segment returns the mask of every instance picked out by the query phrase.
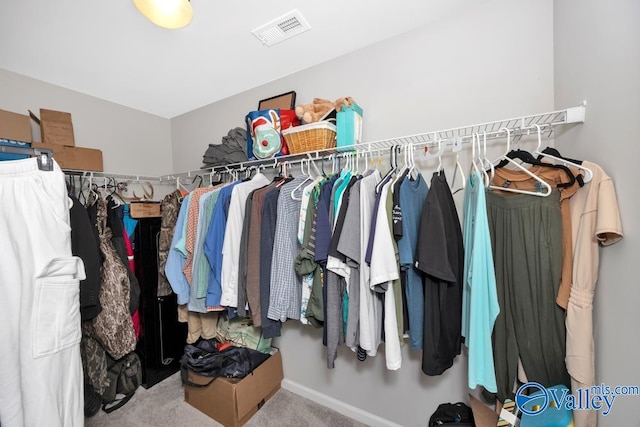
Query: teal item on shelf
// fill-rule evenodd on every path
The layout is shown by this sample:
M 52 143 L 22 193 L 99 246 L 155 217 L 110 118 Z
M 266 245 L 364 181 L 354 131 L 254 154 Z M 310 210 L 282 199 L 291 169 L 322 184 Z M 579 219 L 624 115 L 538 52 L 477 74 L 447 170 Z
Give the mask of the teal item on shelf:
M 355 150 L 354 145 L 358 144 L 362 142 L 362 125 L 363 111 L 361 107 L 354 102 L 349 106 L 343 105 L 338 113 L 336 118 L 337 132 L 337 150 L 341 152 Z
M 20 154 L 4 153 L 0 152 L 0 161 L 16 160 L 28 158 L 30 156 L 26 154 Z M 0 146 L 11 146 L 28 148 L 32 145 L 30 143 L 15 141 L 4 139 L 0 139 Z

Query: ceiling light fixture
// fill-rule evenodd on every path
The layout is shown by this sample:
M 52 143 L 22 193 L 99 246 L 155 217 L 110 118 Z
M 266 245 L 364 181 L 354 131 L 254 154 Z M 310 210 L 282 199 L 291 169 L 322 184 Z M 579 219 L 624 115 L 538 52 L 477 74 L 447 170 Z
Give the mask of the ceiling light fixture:
M 193 14 L 192 8 L 189 0 L 134 0 L 134 3 L 139 11 L 148 19 L 153 23 L 161 27 L 169 29 L 177 29 L 185 27 L 191 22 Z

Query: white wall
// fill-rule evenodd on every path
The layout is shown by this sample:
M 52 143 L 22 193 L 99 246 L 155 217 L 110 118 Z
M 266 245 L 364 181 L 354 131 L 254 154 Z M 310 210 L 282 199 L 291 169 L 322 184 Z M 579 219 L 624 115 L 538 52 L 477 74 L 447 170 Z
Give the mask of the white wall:
M 343 96 L 352 96 L 364 109 L 364 138 L 369 141 L 526 114 L 552 107 L 553 74 L 552 17 L 551 0 L 537 2 L 528 0 L 508 1 L 496 0 L 480 4 L 463 15 L 432 24 L 426 27 L 355 52 L 313 68 L 300 72 L 172 119 L 174 173 L 200 168 L 202 157 L 209 143 L 218 143 L 231 127 L 244 126 L 244 116 L 248 111 L 256 109 L 259 100 L 291 90 L 297 91 L 298 103 L 310 103 L 315 96 L 333 100 Z
M 456 17 L 386 41 L 175 118 L 171 120 L 174 172 L 197 169 L 201 164 L 201 157 L 209 143 L 218 143 L 230 128 L 243 125 L 244 114 L 257 107 L 258 100 L 295 89 L 300 103 L 310 102 L 314 96 L 333 99 L 349 94 L 364 108 L 364 127 L 365 141 L 399 136 L 545 111 L 553 110 L 553 19 L 552 0 L 497 0 L 483 4 Z M 275 342 L 282 350 L 287 385 L 310 395 L 320 393 L 335 398 L 329 403 L 338 409 L 344 404 L 352 405 L 363 411 L 404 426 L 424 425 L 439 402 L 464 400 L 466 395 L 466 356 L 459 357 L 454 367 L 439 377 L 426 377 L 420 371 L 420 354 L 403 348 L 404 363 L 400 371 L 386 372 L 382 355 L 359 364 L 349 350 L 341 349 L 334 371 L 326 369 L 321 333 L 291 320 L 283 327 L 283 336 Z
M 611 385 L 640 385 L 640 370 L 637 365 L 640 355 L 640 339 L 636 330 L 640 322 L 640 290 L 637 267 L 640 248 L 639 233 L 636 223 L 640 213 L 637 171 L 640 154 L 638 139 L 640 132 L 640 81 L 637 74 L 640 67 L 640 3 L 635 0 L 615 0 L 604 2 L 596 0 L 556 0 L 554 5 L 555 57 L 555 102 L 558 107 L 584 99 L 588 101 L 586 123 L 556 137 L 556 146 L 565 156 L 590 160 L 602 166 L 615 182 L 625 238 L 613 246 L 601 249 L 600 275 L 595 295 L 596 383 Z M 640 425 L 638 418 L 638 407 L 640 397 L 618 397 L 609 416 L 600 418 L 600 426 Z
M 23 114 L 28 114 L 27 109 L 39 115 L 39 109 L 43 108 L 69 112 L 72 116 L 76 146 L 101 149 L 103 153 L 103 164 L 105 172 L 156 176 L 169 173 L 172 169 L 170 124 L 169 120 L 77 92 L 4 70 L 0 68 L 0 108 Z M 32 122 L 33 139 L 39 142 L 40 134 L 39 127 Z

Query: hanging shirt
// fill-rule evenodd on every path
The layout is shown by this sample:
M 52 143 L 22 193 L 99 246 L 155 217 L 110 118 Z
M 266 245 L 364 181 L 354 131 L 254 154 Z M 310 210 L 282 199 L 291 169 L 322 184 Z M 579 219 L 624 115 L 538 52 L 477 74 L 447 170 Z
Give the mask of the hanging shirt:
M 200 200 L 203 195 L 212 191 L 213 191 L 213 187 L 207 187 L 203 188 L 197 188 L 191 192 L 191 201 L 187 219 L 187 225 L 185 246 L 187 251 L 186 261 L 183 271 L 189 283 L 192 283 L 193 258 L 195 250 L 195 245 L 197 238 L 197 232 L 199 224 L 200 214 Z
M 351 269 L 347 285 L 347 291 L 349 295 L 348 302 L 348 308 L 345 335 L 345 344 L 355 352 L 359 344 L 360 286 L 360 277 L 361 239 L 360 235 L 361 231 L 360 222 L 360 179 L 354 183 L 350 190 L 349 202 L 345 217 L 344 224 L 338 245 L 338 251 L 345 256 L 345 262 Z
M 460 224 L 451 192 L 443 172 L 435 172 L 432 177 L 431 184 L 423 209 L 419 229 L 419 241 L 416 254 L 416 267 L 424 273 L 425 311 L 423 326 L 423 346 L 422 369 L 426 375 L 439 375 L 452 366 L 454 358 L 460 353 L 461 337 L 462 281 L 464 262 L 462 235 Z
M 200 200 L 198 223 L 196 230 L 196 239 L 194 245 L 194 251 L 192 267 L 192 286 L 196 291 L 197 298 L 205 298 L 207 291 L 209 280 L 209 276 L 211 268 L 208 260 L 204 252 L 204 243 L 210 226 L 212 214 L 220 192 L 222 185 L 218 185 L 210 192 L 203 195 Z
M 492 343 L 492 334 L 496 318 L 500 311 L 497 294 L 494 266 L 485 197 L 485 190 L 481 173 L 471 173 L 466 187 L 464 201 L 464 218 L 463 241 L 465 250 L 464 257 L 462 325 L 462 335 L 468 348 L 468 387 L 473 389 L 480 385 L 493 394 L 497 392 Z
M 178 215 L 182 199 L 181 193 L 176 190 L 166 196 L 161 203 L 161 228 L 158 241 L 158 284 L 157 295 L 160 297 L 170 295 L 172 291 L 165 273 L 165 267 L 174 233 Z M 125 205 L 124 218 L 124 224 L 130 237 L 132 236 L 127 221 L 129 209 L 129 205 Z
M 370 288 L 370 267 L 365 260 L 366 250 L 368 242 L 376 196 L 375 186 L 380 182 L 381 178 L 379 171 L 375 170 L 371 175 L 366 176 L 361 180 L 360 191 L 360 219 L 361 235 L 360 274 L 359 335 L 359 346 L 371 356 L 376 356 L 381 337 L 378 332 L 377 321 L 383 308 L 379 299 Z
M 384 293 L 384 315 L 379 318 L 383 320 L 385 343 L 385 357 L 387 369 L 396 370 L 400 368 L 402 360 L 400 350 L 400 343 L 397 322 L 394 288 L 392 282 L 399 279 L 399 274 L 394 245 L 394 241 L 390 224 L 389 215 L 386 208 L 388 193 L 393 183 L 392 179 L 388 181 L 382 187 L 379 194 L 381 200 L 376 218 L 375 226 L 376 237 L 372 247 L 370 277 L 370 288 L 378 292 Z M 379 322 L 378 317 L 374 321 Z
M 613 181 L 599 165 L 584 160 L 583 165 L 593 172 L 592 180 L 585 184 L 570 200 L 570 208 L 573 243 L 573 280 L 566 318 L 566 362 L 568 371 L 572 378 L 572 388 L 593 386 L 596 380 L 593 328 L 593 299 L 598 276 L 600 246 L 609 246 L 623 239 L 623 233 L 617 199 Z M 596 411 L 574 411 L 574 419 L 582 421 L 590 416 L 595 426 Z
M 282 323 L 278 320 L 269 319 L 267 315 L 270 301 L 270 294 L 271 272 L 274 243 L 276 232 L 278 201 L 280 193 L 280 186 L 270 190 L 264 195 L 262 207 L 262 218 L 260 240 L 260 291 L 261 323 L 262 333 L 265 338 L 271 338 L 280 336 Z
M 207 310 L 213 310 L 220 307 L 220 303 L 222 292 L 221 282 L 222 260 L 223 258 L 222 251 L 229 208 L 233 188 L 242 181 L 234 181 L 221 189 L 218 195 L 218 199 L 213 211 L 211 220 L 204 244 L 204 252 L 209 262 L 211 268 L 207 290 L 206 302 Z
M 277 187 L 275 182 L 265 187 L 257 190 L 253 194 L 251 206 L 251 212 L 246 213 L 250 218 L 247 240 L 247 252 L 245 286 L 247 300 L 253 320 L 254 326 L 261 326 L 260 284 L 260 266 L 262 254 L 260 248 L 260 241 L 262 221 L 262 209 L 264 197 L 268 192 Z
M 165 269 L 165 273 L 173 291 L 177 296 L 177 304 L 182 305 L 189 303 L 190 287 L 182 270 L 186 259 L 178 249 L 178 244 L 182 239 L 185 228 L 185 224 L 190 197 L 188 194 L 184 199 L 180 209 L 176 223 L 175 230 L 167 259 Z
M 412 349 L 421 351 L 423 343 L 424 292 L 421 275 L 414 265 L 414 261 L 418 243 L 418 232 L 423 205 L 428 193 L 428 187 L 422 175 L 418 174 L 415 180 L 405 178 L 399 188 L 399 205 L 402 209 L 401 232 L 401 237 L 398 241 L 401 268 L 405 273 L 405 288 L 409 327 L 410 344 Z
M 298 221 L 300 209 L 300 201 L 291 198 L 291 192 L 307 178 L 304 176 L 300 176 L 281 186 L 280 194 L 278 199 L 277 218 L 274 245 L 275 251 L 273 255 L 271 271 L 271 290 L 267 318 L 284 322 L 287 318 L 294 319 L 299 319 L 300 315 L 301 293 L 301 279 L 295 270 L 295 260 L 301 248 L 297 238 Z
M 258 173 L 250 180 L 236 185 L 233 189 L 230 202 L 228 217 L 225 229 L 223 246 L 222 247 L 222 266 L 221 279 L 222 293 L 220 305 L 230 307 L 237 307 L 237 296 L 238 284 L 240 243 L 246 205 L 246 200 L 249 194 L 254 190 L 269 184 L 270 180 L 262 174 Z

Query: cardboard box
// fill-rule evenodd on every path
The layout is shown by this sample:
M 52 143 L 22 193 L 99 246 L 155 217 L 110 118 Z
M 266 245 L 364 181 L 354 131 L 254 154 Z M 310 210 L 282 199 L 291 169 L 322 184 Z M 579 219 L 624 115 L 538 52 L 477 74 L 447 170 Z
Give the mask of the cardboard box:
M 130 202 L 130 216 L 135 219 L 143 218 L 156 217 L 161 217 L 161 206 L 160 202 Z
M 473 414 L 474 416 L 475 423 L 477 427 L 496 427 L 498 419 L 498 415 L 496 412 L 474 396 L 469 393 L 469 397 Z
M 3 110 L 0 110 L 0 139 L 30 143 L 32 140 L 31 128 L 29 116 L 15 113 Z
M 282 361 L 280 351 L 277 351 L 272 355 L 249 375 L 242 379 L 217 378 L 208 387 L 198 388 L 184 386 L 185 401 L 194 407 L 227 427 L 236 427 L 244 425 L 261 407 L 269 399 L 279 390 L 283 378 Z M 190 381 L 201 384 L 206 384 L 211 379 L 189 372 Z
M 70 113 L 44 109 L 40 109 L 40 118 L 39 118 L 29 110 L 31 118 L 40 124 L 42 142 L 46 144 L 52 144 L 68 146 L 75 146 L 73 127 Z
M 63 146 L 56 144 L 50 144 L 34 142 L 30 145 L 34 148 L 38 148 L 49 149 L 53 151 L 53 156 L 55 160 L 62 169 L 68 169 L 88 171 L 95 171 L 99 172 L 103 171 L 102 150 L 78 147 Z

